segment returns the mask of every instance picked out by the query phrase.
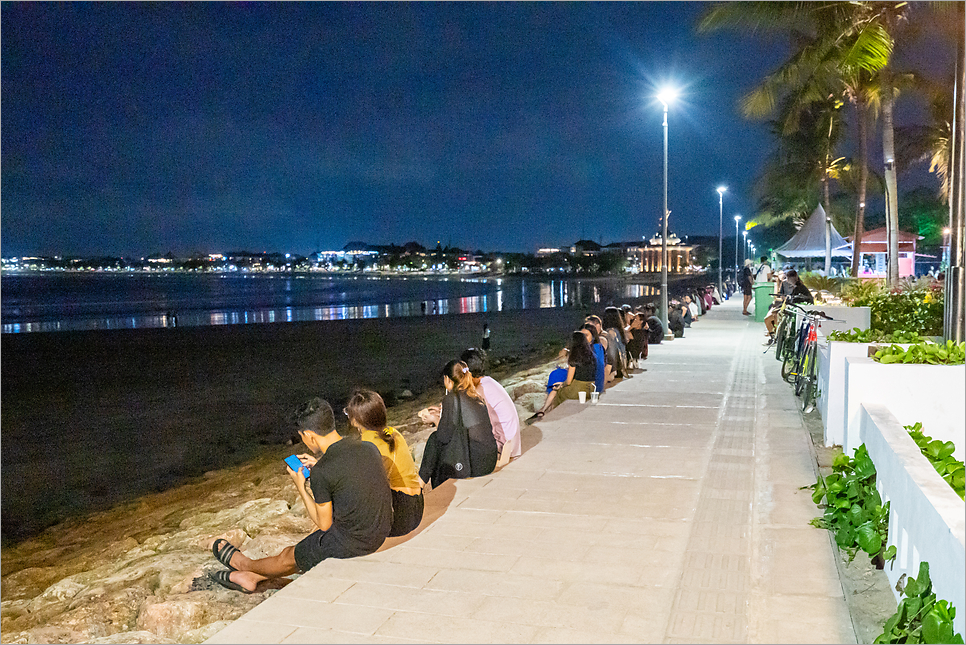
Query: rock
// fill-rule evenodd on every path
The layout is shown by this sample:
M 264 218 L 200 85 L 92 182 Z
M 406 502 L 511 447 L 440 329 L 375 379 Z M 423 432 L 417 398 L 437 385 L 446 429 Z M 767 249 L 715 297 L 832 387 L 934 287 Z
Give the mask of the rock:
M 249 535 L 256 538 L 264 533 L 279 533 L 298 534 L 303 537 L 318 529 L 310 518 L 305 515 L 295 515 L 291 513 L 286 514 L 273 517 L 266 523 L 257 527 L 250 527 Z M 304 505 L 299 501 L 299 505 L 304 511 Z
M 229 625 L 234 621 L 226 620 L 224 621 L 217 621 L 196 629 L 188 631 L 181 635 L 180 640 L 181 643 L 203 643 Z
M 244 554 L 253 559 L 257 559 L 274 556 L 278 555 L 284 548 L 294 545 L 313 531 L 303 531 L 296 533 L 275 533 L 263 532 L 257 537 L 248 542 L 244 550 Z
M 546 379 L 540 381 L 532 380 L 524 381 L 512 388 L 512 390 L 508 390 L 508 393 L 513 400 L 517 400 L 522 396 L 526 394 L 539 393 L 546 394 Z
M 28 567 L 4 577 L 2 587 L 4 601 L 11 600 L 17 600 L 35 597 L 38 592 L 48 587 L 64 576 L 63 570 L 57 567 L 50 566 L 48 567 Z
M 148 644 L 153 643 L 174 644 L 180 641 L 167 639 L 161 637 L 149 631 L 140 630 L 138 631 L 120 632 L 109 636 L 92 639 L 88 643 L 97 644 L 125 644 L 129 643 L 138 644 Z M 201 642 L 199 641 L 185 641 L 188 642 Z
M 542 393 L 532 393 L 523 395 L 515 401 L 517 406 L 527 412 L 526 417 L 521 414 L 521 420 L 529 416 L 541 408 L 546 400 L 546 392 Z
M 151 593 L 144 587 L 137 586 L 121 589 L 103 596 L 91 597 L 87 603 L 45 621 L 39 622 L 40 616 L 30 618 L 40 623 L 23 631 L 27 632 L 27 642 L 83 643 L 98 638 L 107 637 L 117 633 L 134 630 L 140 605 Z
M 142 607 L 137 619 L 137 629 L 151 631 L 162 638 L 179 639 L 180 635 L 186 632 L 200 629 L 213 622 L 233 620 L 247 611 L 251 603 L 245 602 L 240 607 L 223 602 L 213 602 L 212 592 L 198 591 L 162 601 L 156 597 L 149 598 Z M 235 596 L 243 596 L 236 593 Z

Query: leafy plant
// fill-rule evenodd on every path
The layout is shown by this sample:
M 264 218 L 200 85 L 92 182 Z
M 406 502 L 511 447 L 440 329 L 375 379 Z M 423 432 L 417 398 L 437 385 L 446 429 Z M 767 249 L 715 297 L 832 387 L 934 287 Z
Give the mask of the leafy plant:
M 825 276 L 817 272 L 803 272 L 798 275 L 803 284 L 812 291 L 826 291 L 833 294 L 839 294 L 841 290 L 843 281 L 841 278 L 836 278 Z
M 833 461 L 832 468 L 833 472 L 823 479 L 821 474 L 813 487 L 812 501 L 824 509 L 823 517 L 813 519 L 811 525 L 832 531 L 838 546 L 849 553 L 850 559 L 855 557 L 859 549 L 867 553 L 880 569 L 885 560 L 893 560 L 896 555 L 896 546 L 887 547 L 889 503 L 882 505 L 880 496 L 875 487 L 875 467 L 863 443 L 856 451 L 854 459 L 843 453 L 838 454 Z
M 936 470 L 961 498 L 966 499 L 966 465 L 953 457 L 955 446 L 953 442 L 943 442 L 923 434 L 921 421 L 913 425 L 904 427 L 920 449 L 922 453 L 930 462 Z
M 942 284 L 930 278 L 914 281 L 906 280 L 888 292 L 879 281 L 851 281 L 842 288 L 842 299 L 853 306 L 868 306 L 871 310 L 871 328 L 886 333 L 893 333 L 899 330 L 913 331 L 925 335 L 941 335 L 943 323 L 943 288 Z
M 864 343 L 881 342 L 907 344 L 921 342 L 926 342 L 917 332 L 898 331 L 888 334 L 878 330 L 871 329 L 863 330 L 857 328 L 853 328 L 848 331 L 832 331 L 828 336 L 828 340 L 856 343 Z
M 901 592 L 905 596 L 899 604 L 896 613 L 888 619 L 884 626 L 884 631 L 873 642 L 877 644 L 906 643 L 941 643 L 960 644 L 964 642 L 962 636 L 953 632 L 953 621 L 957 611 L 945 600 L 937 600 L 936 595 L 932 590 L 928 562 L 921 562 L 917 578 L 909 578 Z
M 900 363 L 910 364 L 957 365 L 966 363 L 966 342 L 957 343 L 949 339 L 945 344 L 937 344 L 926 342 L 912 344 L 906 350 L 894 344 L 878 348 L 873 358 L 877 362 L 888 364 Z

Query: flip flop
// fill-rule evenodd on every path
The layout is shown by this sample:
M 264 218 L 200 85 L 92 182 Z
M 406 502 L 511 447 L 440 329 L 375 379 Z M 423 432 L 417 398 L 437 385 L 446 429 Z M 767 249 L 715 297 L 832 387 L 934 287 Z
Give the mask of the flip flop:
M 237 591 L 247 594 L 253 593 L 242 586 L 230 580 L 230 575 L 231 571 L 227 570 L 219 570 L 213 573 L 209 571 L 208 577 L 220 585 L 230 590 Z
M 212 544 L 211 550 L 215 558 L 229 569 L 229 571 L 236 571 L 237 569 L 230 564 L 232 556 L 240 551 L 226 540 L 222 538 L 217 538 Z M 224 545 L 219 546 L 220 542 Z
M 538 420 L 543 418 L 545 412 L 539 411 L 530 417 L 526 419 L 525 424 L 530 425 Z

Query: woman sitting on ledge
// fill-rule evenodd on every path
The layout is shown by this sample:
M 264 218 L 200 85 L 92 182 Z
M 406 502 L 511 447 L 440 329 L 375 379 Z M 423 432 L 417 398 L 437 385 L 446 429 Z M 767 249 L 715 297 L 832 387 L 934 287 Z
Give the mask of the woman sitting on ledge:
M 492 473 L 498 461 L 497 444 L 483 397 L 477 390 L 467 365 L 461 361 L 449 361 L 442 371 L 442 378 L 446 393 L 444 397 L 437 429 L 427 439 L 419 472 L 421 479 L 435 488 L 450 478 L 475 477 Z M 469 473 L 464 472 L 467 464 L 446 463 L 444 452 L 447 446 L 458 433 L 467 433 L 461 438 L 469 443 Z
M 377 392 L 362 389 L 355 391 L 349 400 L 344 411 L 351 425 L 360 431 L 362 440 L 373 444 L 380 452 L 389 480 L 392 497 L 393 519 L 389 537 L 406 535 L 417 528 L 423 516 L 424 500 L 416 466 L 404 437 L 393 428 L 387 426 L 387 415 L 384 401 Z
M 563 400 L 579 398 L 579 393 L 584 391 L 588 395 L 595 390 L 595 381 L 597 369 L 597 361 L 590 344 L 592 337 L 591 331 L 584 329 L 573 331 L 570 347 L 568 362 L 568 372 L 566 380 L 553 386 L 540 410 L 526 420 L 529 425 L 540 419 Z

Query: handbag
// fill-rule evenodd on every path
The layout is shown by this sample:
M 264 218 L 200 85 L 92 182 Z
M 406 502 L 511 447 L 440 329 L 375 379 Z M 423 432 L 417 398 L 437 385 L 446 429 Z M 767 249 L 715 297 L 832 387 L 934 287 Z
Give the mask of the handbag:
M 458 479 L 471 477 L 469 441 L 468 430 L 463 422 L 461 407 L 461 401 L 459 392 L 453 392 L 457 398 L 457 410 L 455 426 L 452 438 L 443 448 L 440 460 L 440 472 L 444 480 L 449 478 Z

